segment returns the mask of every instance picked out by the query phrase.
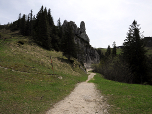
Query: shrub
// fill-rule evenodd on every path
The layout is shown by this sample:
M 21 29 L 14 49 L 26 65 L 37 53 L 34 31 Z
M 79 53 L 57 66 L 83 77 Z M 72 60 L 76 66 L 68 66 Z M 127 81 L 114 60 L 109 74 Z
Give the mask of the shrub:
M 101 60 L 100 64 L 97 64 L 93 65 L 94 71 L 100 73 L 104 75 L 104 78 L 111 80 L 122 82 L 128 83 L 132 83 L 133 79 L 132 75 L 128 66 L 128 64 L 123 61 L 120 56 L 118 57 L 114 57 L 116 58 L 109 57 L 107 60 L 103 61 L 105 60 Z

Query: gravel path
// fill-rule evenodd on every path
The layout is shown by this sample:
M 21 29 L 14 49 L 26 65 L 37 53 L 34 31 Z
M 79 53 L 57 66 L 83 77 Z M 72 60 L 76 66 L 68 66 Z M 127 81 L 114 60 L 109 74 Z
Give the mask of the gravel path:
M 88 83 L 88 81 L 94 77 L 95 73 L 91 73 L 88 77 L 88 80 L 85 82 L 84 82 L 77 84 L 77 85 L 71 94 L 68 96 L 63 100 L 54 105 L 54 107 L 49 110 L 46 114 L 106 114 L 108 113 L 107 110 L 108 105 L 106 103 L 106 99 L 102 96 L 100 94 L 98 90 L 96 90 L 94 83 Z

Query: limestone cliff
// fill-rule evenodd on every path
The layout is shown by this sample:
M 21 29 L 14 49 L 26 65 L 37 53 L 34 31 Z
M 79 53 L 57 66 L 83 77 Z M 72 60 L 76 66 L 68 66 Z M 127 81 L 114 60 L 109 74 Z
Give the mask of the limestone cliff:
M 84 21 L 83 20 L 80 24 L 80 28 L 78 27 L 77 26 L 73 21 L 71 21 L 69 22 L 71 26 L 73 30 L 73 32 L 75 35 L 74 40 L 76 44 L 78 44 L 81 51 L 82 52 L 78 54 L 78 60 L 84 63 L 88 63 L 86 64 L 93 63 L 98 63 L 100 61 L 100 57 L 96 50 L 96 49 L 93 48 L 90 44 L 90 40 L 87 34 L 86 35 L 86 30 Z M 68 23 L 68 21 L 65 20 L 62 26 L 63 30 L 64 28 L 65 27 L 66 27 Z

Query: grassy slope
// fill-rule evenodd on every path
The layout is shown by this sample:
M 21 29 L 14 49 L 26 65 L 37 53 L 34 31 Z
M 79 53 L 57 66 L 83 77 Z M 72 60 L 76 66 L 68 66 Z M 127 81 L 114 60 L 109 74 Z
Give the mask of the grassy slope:
M 74 88 L 76 83 L 87 80 L 87 75 L 79 67 L 80 64 L 74 59 L 74 65 L 68 62 L 66 57 L 62 57 L 62 52 L 48 51 L 41 48 L 36 45 L 29 43 L 29 40 L 23 36 L 15 35 L 15 33 L 8 32 L 8 33 L 4 32 L 6 33 L 2 33 L 3 37 L 8 38 L 6 41 L 0 39 L 0 66 L 8 68 L 9 69 L 0 68 L 0 113 L 3 114 L 7 113 L 8 114 L 17 113 L 15 114 L 28 113 L 45 113 L 53 104 L 62 99 L 70 93 Z M 50 55 L 52 56 L 53 66 L 55 75 L 52 75 L 53 73 L 50 62 Z M 24 46 L 16 42 L 20 41 L 24 43 Z M 59 79 L 60 76 L 63 79 Z M 12 69 L 15 70 L 16 71 L 12 71 Z
M 152 86 L 147 85 L 129 84 L 117 82 L 109 80 L 104 79 L 100 74 L 98 74 L 93 78 L 96 80 L 91 80 L 91 82 L 95 83 L 100 91 L 101 91 L 101 94 L 104 94 L 108 99 L 108 104 L 112 105 L 111 106 L 110 109 L 110 113 L 113 114 L 147 114 L 151 114 L 152 110 Z
M 152 47 L 146 47 L 145 48 L 147 51 L 146 55 L 147 54 L 148 55 L 152 55 Z M 122 49 L 118 48 L 117 49 L 117 55 L 121 54 Z M 104 55 L 107 49 L 105 48 L 100 48 L 103 53 Z M 112 49 L 111 48 L 111 50 L 112 50 Z

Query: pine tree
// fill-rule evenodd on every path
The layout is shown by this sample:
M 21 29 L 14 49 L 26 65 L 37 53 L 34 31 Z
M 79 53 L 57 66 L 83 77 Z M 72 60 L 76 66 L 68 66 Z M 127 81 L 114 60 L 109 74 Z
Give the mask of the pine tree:
M 126 39 L 124 41 L 123 46 L 124 46 L 122 50 L 122 54 L 124 59 L 129 65 L 129 66 L 131 69 L 132 74 L 134 75 L 133 80 L 134 83 L 141 83 L 145 81 L 147 81 L 146 75 L 147 71 L 146 60 L 146 51 L 144 47 L 143 37 L 141 33 L 140 34 L 140 29 L 138 23 L 137 25 L 137 21 L 134 20 L 132 24 L 133 25 L 130 25 L 129 31 L 128 31 Z

